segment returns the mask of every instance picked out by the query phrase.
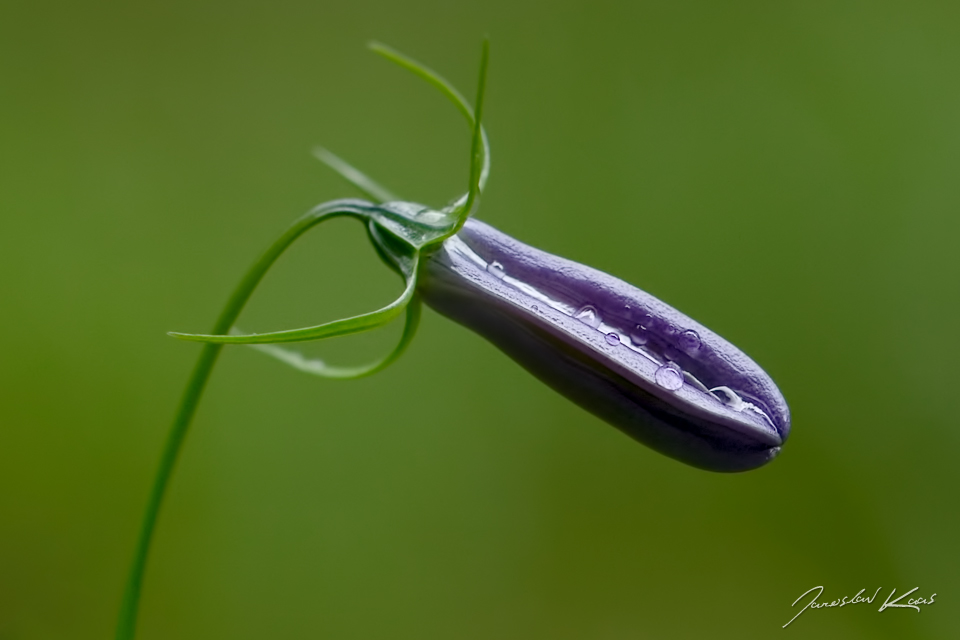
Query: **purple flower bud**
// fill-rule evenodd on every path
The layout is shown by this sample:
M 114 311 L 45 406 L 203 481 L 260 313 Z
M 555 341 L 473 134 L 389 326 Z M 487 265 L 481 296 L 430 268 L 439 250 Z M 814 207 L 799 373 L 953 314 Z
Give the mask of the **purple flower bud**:
M 696 467 L 716 471 L 741 471 L 759 467 L 777 455 L 790 430 L 789 408 L 771 378 L 744 353 L 718 335 L 644 291 L 600 271 L 525 245 L 484 223 L 470 219 L 462 230 L 425 259 L 420 272 L 420 291 L 430 307 L 481 334 L 541 380 L 587 410 L 655 450 Z

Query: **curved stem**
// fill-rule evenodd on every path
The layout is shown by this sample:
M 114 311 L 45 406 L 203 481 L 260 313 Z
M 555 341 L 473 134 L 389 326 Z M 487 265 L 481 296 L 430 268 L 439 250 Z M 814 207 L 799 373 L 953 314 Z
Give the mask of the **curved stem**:
M 117 640 L 131 640 L 135 633 L 136 621 L 146 563 L 159 511 L 180 450 L 200 398 L 218 355 L 224 345 L 207 343 L 203 348 L 184 392 L 172 427 L 166 442 L 143 519 L 135 553 L 130 569 L 122 603 L 115 636 Z
M 142 585 L 149 552 L 159 512 L 180 451 L 208 379 L 223 345 L 208 342 L 203 347 L 183 394 L 163 451 L 143 519 L 121 606 L 116 633 L 116 640 L 130 640 L 134 637 Z M 229 332 L 250 296 L 271 265 L 300 235 L 323 220 L 339 216 L 363 217 L 371 206 L 367 201 L 343 200 L 320 205 L 297 220 L 260 258 L 246 273 L 227 302 L 212 330 L 211 334 L 225 334 Z

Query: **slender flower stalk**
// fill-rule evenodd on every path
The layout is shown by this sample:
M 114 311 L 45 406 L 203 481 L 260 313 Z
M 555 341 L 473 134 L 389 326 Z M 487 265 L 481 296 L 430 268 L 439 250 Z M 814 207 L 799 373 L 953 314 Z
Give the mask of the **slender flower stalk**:
M 117 640 L 126 640 L 134 637 L 137 614 L 147 560 L 160 509 L 181 449 L 207 382 L 223 345 L 215 342 L 207 342 L 203 346 L 183 394 L 164 448 L 148 501 L 123 598 L 116 634 Z M 229 333 L 253 291 L 276 260 L 295 240 L 312 227 L 334 217 L 344 216 L 363 217 L 364 205 L 349 201 L 340 201 L 319 206 L 295 222 L 252 266 L 238 284 L 211 330 L 212 334 Z M 393 360 L 413 336 L 405 331 L 400 347 L 385 360 Z M 419 317 L 419 307 L 415 304 L 413 314 L 408 316 L 408 322 Z M 370 369 L 379 368 L 390 362 L 374 364 Z

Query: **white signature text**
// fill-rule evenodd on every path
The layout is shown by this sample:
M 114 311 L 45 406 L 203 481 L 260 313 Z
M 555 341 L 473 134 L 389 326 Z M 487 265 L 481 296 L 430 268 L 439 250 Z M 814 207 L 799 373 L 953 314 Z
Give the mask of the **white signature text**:
M 791 606 L 795 606 L 809 594 L 816 592 L 801 610 L 782 627 L 785 628 L 808 609 L 816 609 L 838 607 L 863 603 L 872 604 L 881 590 L 880 586 L 870 597 L 864 596 L 865 589 L 861 589 L 852 599 L 847 596 L 827 602 L 819 602 L 818 598 L 823 594 L 824 586 L 818 586 L 812 588 L 800 595 Z M 889 608 L 910 608 L 920 612 L 920 606 L 934 604 L 934 600 L 937 594 L 934 593 L 928 597 L 918 597 L 910 598 L 905 602 L 901 602 L 920 588 L 916 587 L 895 598 L 896 588 L 892 590 L 878 610 L 879 613 Z

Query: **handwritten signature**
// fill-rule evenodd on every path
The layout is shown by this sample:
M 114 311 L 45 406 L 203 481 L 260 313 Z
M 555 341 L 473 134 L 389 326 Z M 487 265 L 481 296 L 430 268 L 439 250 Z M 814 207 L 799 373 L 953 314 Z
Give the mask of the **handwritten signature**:
M 782 627 L 785 628 L 808 609 L 814 609 L 838 607 L 863 603 L 872 604 L 880 591 L 882 587 L 878 587 L 872 596 L 868 597 L 862 596 L 866 589 L 862 589 L 852 598 L 845 596 L 839 599 L 828 602 L 820 602 L 816 600 L 823 594 L 824 586 L 818 586 L 810 589 L 799 596 L 791 606 L 795 606 L 806 596 L 813 592 L 817 592 L 806 605 L 789 621 Z M 881 612 L 889 608 L 911 608 L 920 613 L 920 606 L 934 604 L 934 600 L 937 594 L 933 593 L 928 598 L 918 597 L 908 599 L 906 603 L 899 602 L 917 591 L 920 587 L 916 587 L 891 601 L 897 591 L 895 587 L 877 611 Z

